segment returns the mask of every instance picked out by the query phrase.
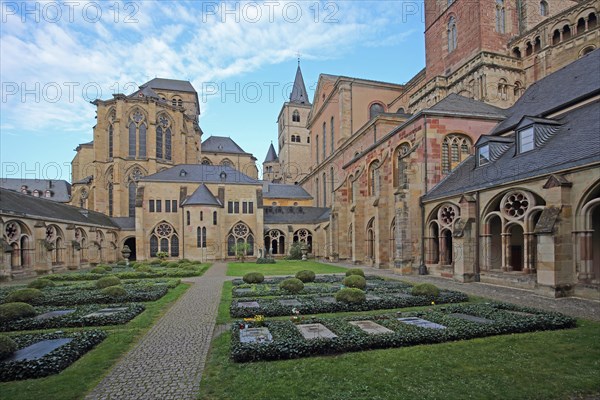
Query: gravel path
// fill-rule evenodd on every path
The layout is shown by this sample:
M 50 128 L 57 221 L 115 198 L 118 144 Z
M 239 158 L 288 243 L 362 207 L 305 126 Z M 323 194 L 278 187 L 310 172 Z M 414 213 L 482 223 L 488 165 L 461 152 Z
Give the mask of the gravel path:
M 148 332 L 131 351 L 124 356 L 120 361 L 86 398 L 92 400 L 100 399 L 123 400 L 137 399 L 150 400 L 176 399 L 181 400 L 197 398 L 202 373 L 215 327 L 215 322 L 223 284 L 225 279 L 226 263 L 215 263 L 203 276 L 184 280 L 193 284 L 186 292 Z

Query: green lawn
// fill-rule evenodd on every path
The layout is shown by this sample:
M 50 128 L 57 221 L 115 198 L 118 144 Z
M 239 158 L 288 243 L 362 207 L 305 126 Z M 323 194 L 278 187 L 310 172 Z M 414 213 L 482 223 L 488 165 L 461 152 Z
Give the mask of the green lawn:
M 101 344 L 89 352 L 60 374 L 44 378 L 20 381 L 0 383 L 0 397 L 4 400 L 29 400 L 33 399 L 56 400 L 82 399 L 94 386 L 98 384 L 120 357 L 126 353 L 137 341 L 168 309 L 190 286 L 186 284 L 181 284 L 153 303 L 146 303 L 146 310 L 127 324 L 118 326 L 104 327 L 110 334 Z
M 243 398 L 332 400 L 341 399 L 366 400 L 389 399 L 567 399 L 582 392 L 600 394 L 600 323 L 580 321 L 577 329 L 510 335 L 433 345 L 385 350 L 376 350 L 332 356 L 283 361 L 236 364 L 229 360 L 230 333 L 224 334 L 214 342 L 203 377 L 199 399 L 206 400 L 244 399 Z
M 242 263 L 238 262 L 228 263 L 227 276 L 240 276 L 240 277 L 249 272 L 262 272 L 265 276 L 280 275 L 292 275 L 301 270 L 311 270 L 317 274 L 344 273 L 348 269 L 339 266 L 324 264 L 312 261 L 299 261 L 277 260 L 276 264 L 257 264 L 253 262 L 248 262 Z

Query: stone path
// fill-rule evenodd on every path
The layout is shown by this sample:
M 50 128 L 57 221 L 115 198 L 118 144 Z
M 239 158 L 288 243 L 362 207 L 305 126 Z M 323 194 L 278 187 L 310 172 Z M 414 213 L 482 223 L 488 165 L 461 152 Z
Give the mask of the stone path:
M 539 295 L 529 290 L 508 287 L 476 282 L 472 283 L 462 283 L 445 278 L 422 275 L 403 275 L 395 274 L 390 270 L 372 268 L 340 263 L 331 265 L 341 265 L 350 268 L 361 268 L 367 273 L 414 283 L 422 283 L 426 282 L 434 284 L 440 288 L 459 291 L 475 296 L 546 310 L 560 312 L 574 317 L 600 321 L 600 298 L 596 301 L 574 297 L 560 298 L 551 298 Z
M 132 399 L 154 400 L 176 399 L 181 400 L 197 398 L 202 373 L 212 338 L 223 284 L 225 279 L 226 263 L 215 263 L 203 276 L 184 280 L 193 284 L 186 292 L 92 391 L 85 399 L 128 400 Z

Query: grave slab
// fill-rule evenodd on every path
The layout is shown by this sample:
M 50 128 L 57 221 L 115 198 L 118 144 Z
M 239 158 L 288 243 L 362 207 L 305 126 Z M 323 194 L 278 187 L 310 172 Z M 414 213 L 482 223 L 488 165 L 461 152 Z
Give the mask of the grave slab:
M 233 291 L 237 294 L 246 294 L 252 292 L 252 289 L 250 288 L 238 288 L 240 289 L 236 289 Z
M 393 293 L 392 296 L 402 298 L 412 298 L 413 296 L 409 294 L 405 293 Z
M 306 324 L 296 325 L 297 328 L 301 333 L 305 339 L 314 339 L 323 338 L 327 339 L 336 338 L 337 336 L 327 328 L 323 325 L 319 323 L 313 324 Z
M 364 331 L 369 334 L 378 334 L 393 333 L 393 331 L 387 328 L 372 321 L 368 320 L 361 321 L 352 321 L 349 323 L 358 327 Z
M 302 303 L 295 299 L 280 299 L 279 302 L 281 305 L 288 306 L 300 306 Z
M 258 308 L 260 307 L 258 303 L 259 302 L 253 301 L 249 302 L 238 302 L 237 305 L 238 307 L 247 308 Z
M 520 311 L 508 310 L 504 310 L 509 313 L 521 316 L 525 316 L 530 317 L 536 315 L 534 314 Z
M 60 339 L 54 339 L 41 341 L 19 350 L 12 354 L 9 358 L 5 359 L 5 361 L 11 361 L 34 360 L 41 358 L 47 354 L 60 347 L 72 341 L 72 338 L 62 338 Z
M 478 323 L 483 324 L 493 324 L 494 322 L 495 321 L 467 314 L 459 313 L 451 313 L 450 316 L 461 319 L 466 321 Z
M 371 295 L 367 294 L 366 296 L 366 300 L 381 300 L 381 297 L 375 296 L 376 295 Z
M 323 302 L 328 303 L 335 303 L 336 301 L 334 297 L 328 296 L 326 297 L 317 297 L 316 299 Z
M 240 343 L 269 343 L 273 341 L 272 336 L 268 328 L 264 327 L 260 327 L 256 328 L 249 328 L 240 330 Z
M 85 315 L 84 318 L 93 317 L 106 316 L 113 315 L 120 312 L 124 311 L 128 309 L 127 307 L 116 307 L 114 308 L 108 308 L 102 309 L 92 313 Z
M 47 319 L 59 316 L 66 315 L 70 314 L 76 311 L 75 309 L 70 309 L 68 310 L 59 310 L 47 312 L 46 313 L 35 316 L 34 319 L 39 320 Z
M 446 329 L 446 327 L 442 325 L 434 323 L 430 321 L 419 318 L 413 317 L 406 317 L 404 318 L 398 318 L 398 320 L 404 323 L 421 327 L 433 329 Z

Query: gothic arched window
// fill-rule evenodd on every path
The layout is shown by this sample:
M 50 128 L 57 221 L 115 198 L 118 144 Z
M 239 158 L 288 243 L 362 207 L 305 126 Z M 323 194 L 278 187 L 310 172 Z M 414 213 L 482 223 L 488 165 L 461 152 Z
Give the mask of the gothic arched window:
M 135 167 L 130 174 L 128 178 L 128 213 L 129 217 L 135 217 L 136 197 L 137 187 L 137 183 L 144 175 L 139 167 Z
M 407 157 L 411 146 L 407 143 L 403 143 L 397 148 L 395 156 L 395 160 L 396 164 L 394 180 L 394 185 L 401 189 L 406 189 L 408 185 L 408 181 L 406 172 L 407 166 Z
M 299 114 L 298 110 L 294 110 L 292 116 L 292 121 L 295 122 L 300 122 L 300 112 Z
M 160 251 L 167 252 L 173 257 L 179 257 L 179 239 L 176 231 L 170 223 L 162 222 L 155 227 L 152 232 L 150 238 L 150 256 L 155 257 L 160 245 Z
M 380 188 L 380 175 L 379 168 L 380 166 L 379 161 L 373 161 L 369 167 L 369 196 L 379 196 Z
M 144 114 L 141 111 L 137 110 L 130 115 L 130 122 L 128 126 L 129 133 L 128 138 L 129 138 L 128 153 L 129 158 L 146 158 L 146 133 L 147 127 Z
M 500 33 L 505 33 L 505 9 L 504 0 L 496 0 L 496 31 Z
M 461 162 L 469 156 L 472 143 L 468 137 L 462 135 L 452 134 L 448 134 L 444 139 L 442 143 L 442 153 L 441 157 L 442 171 L 443 174 L 447 174 Z
M 542 0 L 540 3 L 540 15 L 543 16 L 547 16 L 548 14 L 548 3 L 544 0 Z
M 448 52 L 450 52 L 454 51 L 457 47 L 457 27 L 456 20 L 454 16 L 453 16 L 449 19 L 447 31 L 448 37 Z
M 334 150 L 334 145 L 335 141 L 334 136 L 335 132 L 334 131 L 334 118 L 332 115 L 330 123 L 331 141 L 331 154 L 333 154 Z

